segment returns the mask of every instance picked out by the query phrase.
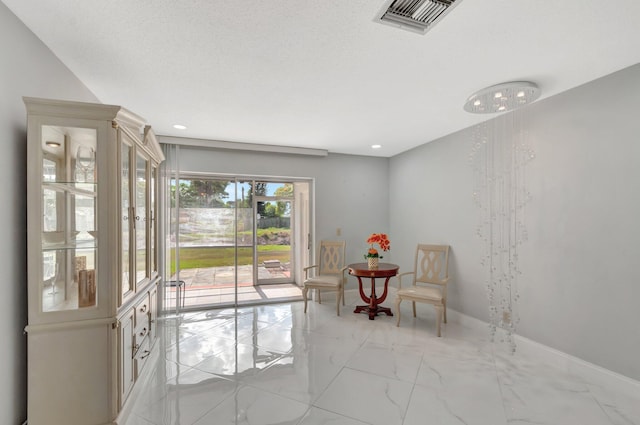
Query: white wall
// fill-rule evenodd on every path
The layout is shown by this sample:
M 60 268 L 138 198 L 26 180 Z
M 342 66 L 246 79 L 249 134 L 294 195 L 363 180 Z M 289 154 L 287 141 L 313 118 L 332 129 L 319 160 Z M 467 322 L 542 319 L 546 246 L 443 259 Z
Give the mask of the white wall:
M 388 159 L 359 156 L 331 154 L 325 157 L 201 148 L 180 146 L 180 172 L 202 172 L 232 174 L 251 176 L 277 176 L 315 179 L 315 201 L 316 221 L 316 243 L 322 239 L 344 239 L 347 245 L 347 262 L 355 262 L 364 261 L 363 256 L 367 249 L 366 238 L 373 232 L 387 232 L 389 220 L 388 207 Z M 159 137 L 160 142 L 168 142 L 170 138 Z M 341 236 L 336 235 L 336 228 L 341 228 Z
M 536 103 L 525 110 L 525 124 L 530 133 L 537 156 L 526 169 L 533 200 L 525 211 L 530 240 L 521 246 L 520 315 L 519 333 L 523 336 L 640 381 L 640 269 L 637 264 L 640 250 L 640 64 Z M 452 274 L 454 278 L 450 294 L 450 307 L 486 322 L 489 313 L 484 284 L 485 270 L 479 265 L 483 247 L 475 233 L 479 212 L 472 203 L 472 170 L 468 160 L 471 147 L 471 129 L 467 129 L 394 157 L 390 162 L 390 204 L 396 206 L 390 213 L 391 235 L 405 244 L 393 254 L 406 267 L 417 242 L 449 243 L 452 247 Z
M 4 5 L 0 2 L 0 51 L 2 55 L 0 70 L 0 143 L 2 150 L 0 157 L 0 179 L 3 183 L 2 200 L 4 207 L 0 211 L 0 268 L 4 276 L 2 294 L 0 298 L 0 333 L 3 337 L 0 351 L 0 424 L 21 424 L 26 418 L 26 337 L 22 334 L 27 321 L 26 268 L 26 113 L 21 96 L 44 97 L 85 101 L 96 101 L 95 97 Z

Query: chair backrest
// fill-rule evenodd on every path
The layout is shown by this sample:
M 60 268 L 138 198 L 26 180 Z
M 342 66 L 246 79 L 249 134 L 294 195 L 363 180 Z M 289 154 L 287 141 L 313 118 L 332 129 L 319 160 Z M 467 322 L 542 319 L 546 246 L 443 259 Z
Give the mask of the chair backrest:
M 335 241 L 324 240 L 320 241 L 319 250 L 317 254 L 318 260 L 318 275 L 326 275 L 330 274 L 339 275 L 341 274 L 341 270 L 345 265 L 345 255 L 346 241 Z
M 418 283 L 425 283 L 439 285 L 445 285 L 448 279 L 448 269 L 449 245 L 436 245 L 418 244 L 417 246 L 414 267 L 414 286 Z

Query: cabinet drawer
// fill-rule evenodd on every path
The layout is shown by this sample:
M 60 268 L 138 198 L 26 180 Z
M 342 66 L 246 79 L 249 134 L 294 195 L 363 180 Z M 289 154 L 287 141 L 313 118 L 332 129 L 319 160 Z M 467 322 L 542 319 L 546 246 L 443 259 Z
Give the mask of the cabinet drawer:
M 149 336 L 150 332 L 150 324 L 148 319 L 146 322 L 139 323 L 141 324 L 135 328 L 134 333 L 135 343 L 134 354 L 141 345 L 143 340 Z
M 135 374 L 136 380 L 140 375 L 146 362 L 151 353 L 149 343 L 150 338 L 145 338 L 140 345 L 134 357 L 135 369 Z
M 149 320 L 150 304 L 148 294 L 145 294 L 141 299 L 135 306 L 135 326 L 136 330 L 142 326 L 146 326 L 148 330 L 149 328 L 148 324 Z

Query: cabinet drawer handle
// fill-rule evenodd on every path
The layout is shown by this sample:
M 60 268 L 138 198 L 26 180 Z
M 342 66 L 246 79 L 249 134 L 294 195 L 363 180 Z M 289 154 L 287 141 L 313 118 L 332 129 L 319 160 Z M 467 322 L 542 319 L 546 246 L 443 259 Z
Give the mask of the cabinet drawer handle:
M 147 309 L 147 305 L 146 304 L 144 305 L 140 308 L 140 313 L 145 313 Z
M 143 359 L 144 359 L 150 355 L 152 353 L 148 350 L 146 350 L 143 352 L 144 354 L 140 356 L 141 361 Z
M 147 334 L 147 329 L 146 327 L 140 332 L 140 336 L 143 337 Z

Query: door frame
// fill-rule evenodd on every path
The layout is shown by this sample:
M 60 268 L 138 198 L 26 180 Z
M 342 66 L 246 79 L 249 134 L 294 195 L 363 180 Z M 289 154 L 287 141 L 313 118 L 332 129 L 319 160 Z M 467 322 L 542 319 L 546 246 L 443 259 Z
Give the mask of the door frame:
M 289 182 L 294 184 L 294 194 L 292 198 L 282 198 L 291 202 L 296 211 L 292 213 L 292 231 L 296 235 L 292 241 L 291 255 L 295 262 L 291 269 L 291 277 L 286 280 L 301 287 L 304 277 L 303 268 L 311 264 L 311 258 L 313 246 L 313 230 L 315 226 L 314 201 L 315 179 L 311 177 L 291 177 L 219 173 L 211 172 L 185 171 L 181 170 L 179 162 L 179 146 L 176 151 L 167 156 L 168 161 L 162 164 L 160 181 L 161 189 L 159 193 L 162 208 L 160 212 L 163 216 L 163 222 L 159 255 L 161 259 L 160 268 L 163 274 L 168 273 L 171 261 L 169 257 L 169 239 L 175 230 L 178 238 L 177 229 L 178 221 L 176 217 L 175 229 L 170 225 L 172 214 L 179 214 L 173 208 L 181 209 L 181 201 L 177 199 L 174 208 L 170 206 L 169 195 L 172 179 L 178 186 L 181 180 L 210 179 L 227 180 L 237 185 L 244 181 L 263 182 Z M 180 305 L 178 298 L 169 311 L 164 308 L 166 293 L 165 289 L 168 285 L 169 276 L 165 276 L 163 284 L 163 294 L 161 301 L 165 313 L 171 311 L 175 313 L 193 309 Z M 229 306 L 229 304 L 203 304 L 196 308 L 219 308 Z M 240 306 L 238 299 L 237 277 L 236 275 L 235 302 L 231 305 Z M 179 246 L 176 246 L 177 250 L 174 262 L 179 263 Z M 176 288 L 178 297 L 183 294 L 184 288 Z M 234 265 L 237 273 L 237 252 Z M 254 276 L 254 286 L 257 286 L 257 276 Z M 237 193 L 228 195 L 237 197 Z M 254 228 L 254 240 L 257 235 Z M 257 271 L 255 260 L 253 267 Z M 176 270 L 178 278 L 180 272 Z M 175 268 L 180 269 L 177 263 Z

